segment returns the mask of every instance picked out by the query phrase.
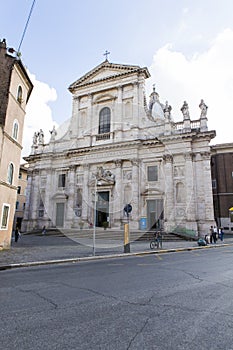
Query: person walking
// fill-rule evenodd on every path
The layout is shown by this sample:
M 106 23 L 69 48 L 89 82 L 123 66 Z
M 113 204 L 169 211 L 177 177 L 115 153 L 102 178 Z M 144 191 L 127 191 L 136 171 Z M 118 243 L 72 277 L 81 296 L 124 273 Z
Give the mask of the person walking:
M 217 240 L 217 228 L 215 225 L 213 229 L 213 235 L 212 233 L 214 243 L 216 244 Z
M 46 233 L 46 226 L 43 226 L 42 233 L 42 235 L 45 235 Z
M 17 243 L 19 238 L 20 234 L 18 227 L 16 227 L 14 235 L 15 239 L 16 244 Z

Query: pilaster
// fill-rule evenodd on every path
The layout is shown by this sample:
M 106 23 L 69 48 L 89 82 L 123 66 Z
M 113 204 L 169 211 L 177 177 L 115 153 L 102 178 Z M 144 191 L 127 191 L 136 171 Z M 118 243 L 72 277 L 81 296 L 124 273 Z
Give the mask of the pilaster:
M 115 167 L 116 165 L 115 174 L 115 180 L 114 195 L 113 202 L 114 200 L 113 216 L 113 220 L 114 226 L 119 227 L 120 227 L 121 219 L 121 215 L 123 210 L 122 193 L 122 165 L 123 163 L 121 159 L 117 159 L 119 160 L 115 160 Z
M 82 205 L 82 220 L 87 221 L 88 217 L 88 215 L 89 199 L 87 198 L 91 198 L 91 195 L 92 194 L 88 193 L 89 186 L 88 188 L 89 170 L 89 164 L 84 164 L 86 165 L 83 165 L 84 172 L 83 179 L 83 188 Z
M 140 200 L 139 191 L 139 169 L 140 161 L 136 158 L 131 160 L 132 168 L 132 203 L 131 203 L 133 208 L 132 211 L 132 217 L 134 228 L 137 228 L 138 230 L 139 218 L 139 204 Z
M 164 203 L 164 230 L 169 231 L 174 227 L 175 223 L 175 215 L 174 211 L 175 211 L 174 191 L 173 170 L 173 156 L 169 154 L 166 154 L 163 156 L 164 172 L 165 179 L 164 184 L 164 190 L 165 194 Z

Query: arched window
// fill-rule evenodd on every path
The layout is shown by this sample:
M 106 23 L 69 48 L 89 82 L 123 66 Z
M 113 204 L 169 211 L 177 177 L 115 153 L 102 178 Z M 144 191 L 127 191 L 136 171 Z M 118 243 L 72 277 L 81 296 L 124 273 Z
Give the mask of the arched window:
M 13 135 L 12 135 L 15 140 L 19 139 L 18 138 L 18 132 L 19 126 L 17 121 L 14 121 L 13 130 Z
M 13 179 L 14 167 L 12 163 L 10 163 L 8 167 L 8 173 L 7 180 L 9 184 L 12 184 L 13 183 Z
M 22 87 L 19 85 L 17 93 L 17 100 L 21 105 L 22 101 Z
M 99 116 L 99 134 L 108 133 L 110 132 L 110 125 L 111 113 L 110 108 L 106 107 L 105 107 L 100 111 Z

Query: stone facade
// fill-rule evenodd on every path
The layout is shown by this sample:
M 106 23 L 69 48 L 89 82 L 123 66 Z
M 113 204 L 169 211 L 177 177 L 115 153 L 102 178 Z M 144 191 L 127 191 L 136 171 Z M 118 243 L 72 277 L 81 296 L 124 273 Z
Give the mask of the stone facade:
M 8 49 L 4 39 L 0 43 L 0 75 L 1 79 L 0 98 L 0 247 L 9 248 L 11 240 L 17 193 L 18 179 L 22 146 L 23 129 L 25 114 L 25 108 L 32 90 L 33 86 L 21 61 L 15 54 L 13 49 Z
M 202 99 L 200 104 L 201 116 L 193 122 L 190 118 L 187 101 L 182 107 L 183 121 L 176 123 L 171 118 L 171 107 L 168 103 L 162 104 L 154 88 L 147 103 L 145 93 L 145 81 L 150 75 L 147 69 L 137 66 L 114 64 L 106 60 L 69 86 L 73 99 L 73 108 L 71 120 L 58 130 L 51 130 L 51 141 L 47 144 L 43 144 L 42 130 L 34 135 L 31 154 L 25 159 L 29 164 L 28 190 L 24 223 L 25 231 L 45 226 L 50 227 L 54 226 L 69 229 L 91 225 L 102 226 L 107 222 L 109 227 L 120 229 L 127 218 L 123 209 L 127 203 L 132 205 L 132 211 L 129 216 L 131 230 L 146 229 L 163 227 L 167 231 L 187 231 L 199 236 L 207 232 L 214 219 L 212 197 L 209 142 L 215 135 L 215 131 L 208 131 L 207 122 L 207 107 Z

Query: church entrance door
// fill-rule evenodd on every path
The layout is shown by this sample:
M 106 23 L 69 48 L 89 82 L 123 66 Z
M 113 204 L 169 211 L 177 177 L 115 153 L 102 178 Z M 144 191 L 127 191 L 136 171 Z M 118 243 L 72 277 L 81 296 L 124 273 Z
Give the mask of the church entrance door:
M 64 203 L 56 203 L 56 227 L 63 227 L 64 225 Z
M 153 200 L 147 200 L 147 229 L 160 229 L 162 228 L 163 214 L 163 199 L 155 199 Z
M 96 226 L 99 227 L 103 227 L 103 223 L 105 222 L 109 222 L 109 191 L 104 191 L 102 192 L 98 192 L 97 195 L 96 215 Z

